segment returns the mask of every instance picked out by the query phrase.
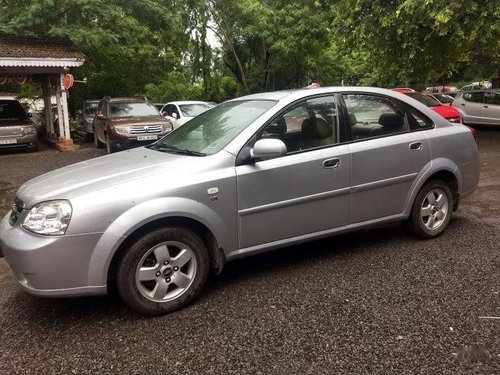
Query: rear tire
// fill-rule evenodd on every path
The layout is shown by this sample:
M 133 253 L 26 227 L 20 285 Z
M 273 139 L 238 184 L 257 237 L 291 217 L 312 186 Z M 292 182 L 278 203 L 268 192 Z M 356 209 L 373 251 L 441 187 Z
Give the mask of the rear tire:
M 158 315 L 168 313 L 184 307 L 190 303 L 199 293 L 206 282 L 209 271 L 209 258 L 207 249 L 204 243 L 197 234 L 187 229 L 179 227 L 167 227 L 154 230 L 146 234 L 131 245 L 129 249 L 118 263 L 116 286 L 121 297 L 130 308 L 141 314 L 148 315 Z
M 450 221 L 453 208 L 453 197 L 449 186 L 443 180 L 432 180 L 422 187 L 418 194 L 413 204 L 411 213 L 407 223 L 409 228 L 416 236 L 426 239 L 434 238 L 442 234 L 447 227 Z

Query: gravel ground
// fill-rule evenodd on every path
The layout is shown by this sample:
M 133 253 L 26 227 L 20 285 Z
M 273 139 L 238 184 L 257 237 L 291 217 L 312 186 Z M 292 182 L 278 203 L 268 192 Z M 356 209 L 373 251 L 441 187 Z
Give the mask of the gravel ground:
M 167 317 L 143 318 L 131 312 L 115 297 L 72 299 L 41 299 L 24 293 L 16 284 L 5 261 L 0 259 L 0 374 L 149 374 L 163 372 L 174 374 L 500 374 L 500 320 L 484 317 L 500 317 L 499 286 L 500 254 L 500 131 L 480 130 L 482 175 L 479 190 L 463 202 L 444 235 L 432 241 L 420 241 L 406 235 L 398 225 L 341 236 L 288 248 L 230 263 L 221 276 L 211 277 L 201 297 L 192 305 Z M 51 150 L 30 154 L 0 154 L 0 215 L 6 212 L 18 186 L 31 177 L 60 166 L 99 155 L 103 152 L 88 146 L 75 153 L 61 153 Z

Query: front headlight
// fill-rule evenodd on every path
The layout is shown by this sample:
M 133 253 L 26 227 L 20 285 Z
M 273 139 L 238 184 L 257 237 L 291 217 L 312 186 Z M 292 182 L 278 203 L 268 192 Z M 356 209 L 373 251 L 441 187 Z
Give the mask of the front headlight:
M 72 212 L 71 204 L 66 200 L 54 200 L 40 203 L 34 206 L 30 211 L 28 215 L 23 222 L 22 226 L 29 231 L 39 234 L 46 235 L 64 235 L 69 224 Z
M 22 134 L 25 135 L 32 134 L 36 134 L 36 130 L 34 126 L 30 126 L 28 127 L 24 127 L 22 130 Z
M 130 127 L 118 126 L 115 128 L 116 133 L 121 134 L 128 135 L 130 132 Z
M 164 127 L 164 131 L 169 132 L 173 130 L 173 124 L 170 122 L 166 124 L 164 124 L 163 129 Z

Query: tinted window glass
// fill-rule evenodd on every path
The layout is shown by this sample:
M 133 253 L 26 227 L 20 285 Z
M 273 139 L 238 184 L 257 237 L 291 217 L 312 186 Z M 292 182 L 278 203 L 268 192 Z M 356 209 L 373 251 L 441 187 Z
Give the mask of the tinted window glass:
M 221 150 L 245 128 L 275 105 L 276 101 L 262 100 L 244 100 L 224 103 L 196 117 L 177 129 L 155 144 L 151 148 L 160 151 L 171 152 L 175 152 L 175 149 L 205 154 L 213 154 Z
M 24 120 L 28 118 L 27 114 L 19 102 L 15 100 L 0 100 L 0 121 L 13 120 Z
M 424 95 L 420 93 L 408 93 L 407 96 L 409 96 L 423 104 L 429 107 L 432 107 L 441 105 L 442 104 L 431 97 Z
M 463 98 L 465 101 L 482 103 L 483 101 L 483 93 L 481 92 L 468 92 L 463 94 Z
M 199 103 L 201 104 L 189 104 L 179 105 L 181 111 L 183 115 L 183 116 L 190 117 L 195 117 L 213 107 L 207 104 L 203 104 Z
M 500 105 L 500 93 L 490 92 L 486 92 L 484 95 L 484 103 L 488 104 L 499 105 Z
M 85 104 L 84 113 L 87 114 L 95 114 L 97 110 L 98 104 L 97 102 L 91 102 L 93 103 L 88 102 Z
M 351 135 L 354 140 L 366 138 L 390 135 L 408 131 L 408 123 L 403 112 L 388 98 L 380 96 L 361 94 L 344 94 L 343 96 L 348 112 L 348 121 L 351 128 Z
M 157 109 L 152 105 L 148 103 L 142 102 L 137 103 L 110 103 L 110 117 L 115 118 L 124 117 L 147 116 L 158 116 L 159 114 Z
M 282 140 L 286 145 L 288 153 L 336 144 L 338 140 L 338 130 L 337 111 L 333 96 L 328 96 L 306 100 L 294 106 L 283 114 L 276 118 L 261 132 L 257 138 L 273 138 Z

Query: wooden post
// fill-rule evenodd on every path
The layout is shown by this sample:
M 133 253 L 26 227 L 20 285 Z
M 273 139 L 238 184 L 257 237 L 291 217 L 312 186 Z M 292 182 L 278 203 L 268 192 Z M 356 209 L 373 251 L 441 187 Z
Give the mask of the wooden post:
M 42 82 L 42 87 L 44 104 L 45 120 L 47 135 L 50 137 L 55 137 L 54 125 L 51 106 L 51 94 L 49 86 L 49 76 L 44 74 Z
M 58 80 L 57 78 L 56 87 L 56 100 L 57 106 L 58 120 L 59 134 L 59 138 L 60 140 L 65 138 L 64 132 L 63 117 L 62 111 L 61 96 L 61 81 L 60 76 Z
M 64 138 L 67 140 L 71 140 L 70 130 L 69 125 L 69 117 L 68 110 L 67 95 L 67 91 L 64 86 L 64 76 L 66 76 L 62 73 L 61 72 L 60 77 L 61 96 L 62 104 L 63 116 Z

